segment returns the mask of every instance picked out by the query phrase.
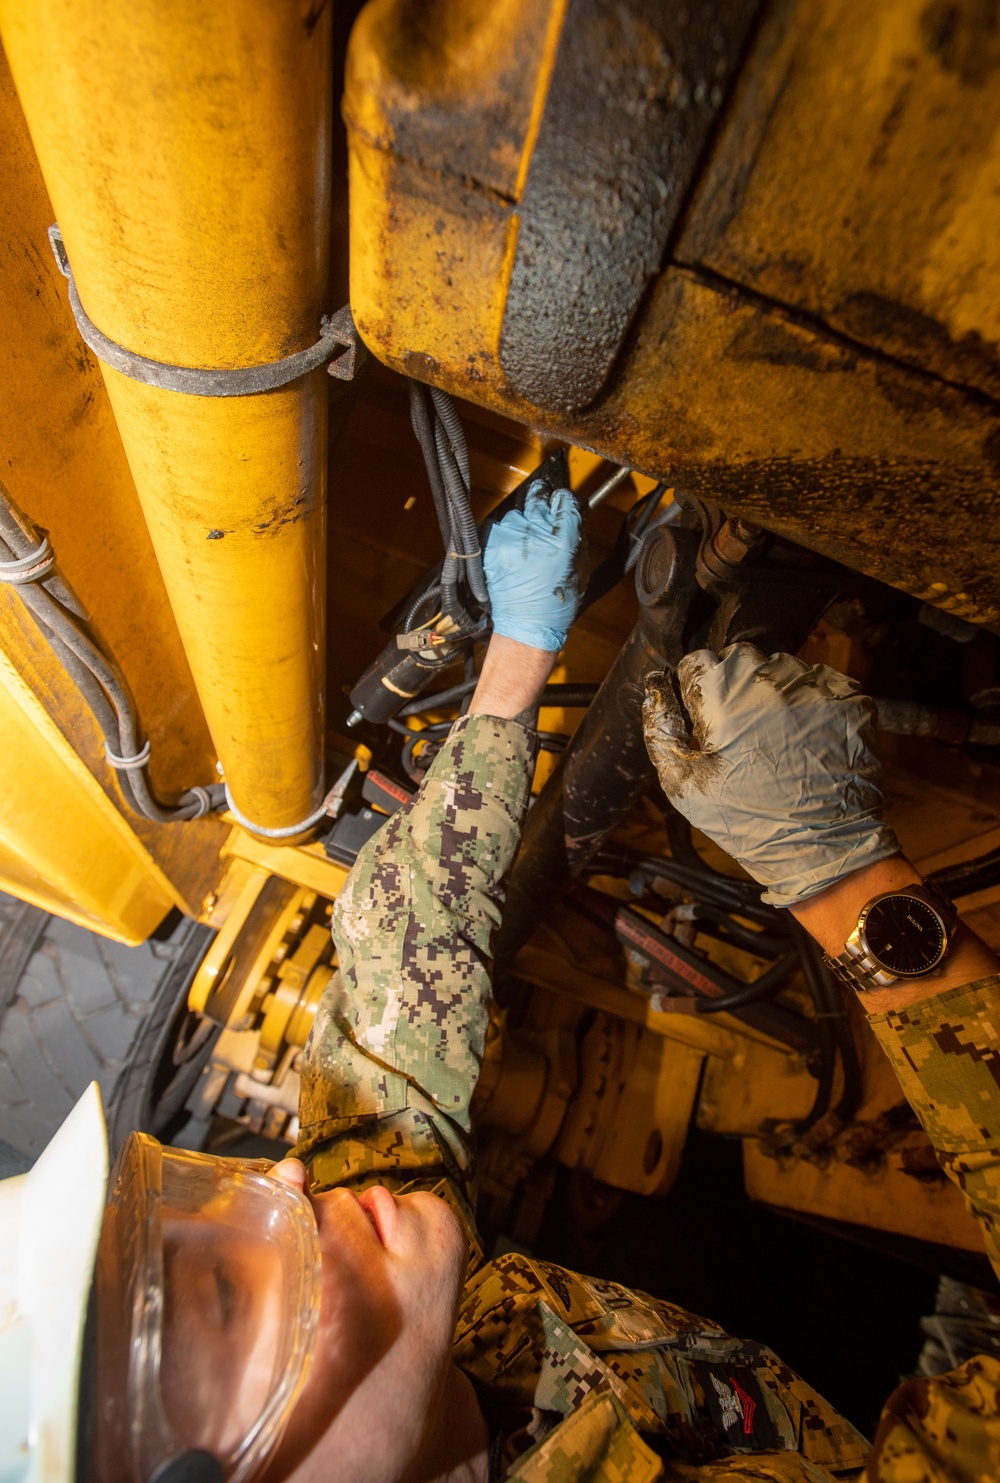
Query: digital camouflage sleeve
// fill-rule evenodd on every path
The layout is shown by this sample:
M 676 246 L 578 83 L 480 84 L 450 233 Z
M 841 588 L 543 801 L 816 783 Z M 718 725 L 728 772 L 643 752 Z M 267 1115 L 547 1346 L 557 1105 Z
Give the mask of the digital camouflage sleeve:
M 982 1230 L 986 1249 L 995 1272 L 1000 1276 L 1000 975 L 950 990 L 872 1018 L 870 1022 L 891 1061 L 904 1092 L 934 1146 L 943 1169 L 958 1186 Z M 884 1410 L 867 1470 L 871 1483 L 931 1483 L 1000 1478 L 1000 1361 L 982 1354 L 945 1375 L 911 1380 L 894 1391 Z
M 659 1300 L 513 1253 L 484 1263 L 475 1230 L 475 1169 L 469 1110 L 485 1042 L 493 939 L 501 916 L 504 879 L 516 852 L 534 761 L 535 735 L 517 723 L 478 715 L 457 722 L 413 801 L 393 816 L 363 850 L 338 900 L 333 924 L 340 969 L 322 1002 L 302 1067 L 301 1140 L 295 1152 L 310 1164 L 314 1187 L 380 1182 L 395 1190 L 432 1189 L 450 1202 L 469 1232 L 472 1256 L 455 1338 L 455 1360 L 474 1381 L 506 1476 L 521 1483 L 572 1483 L 585 1478 L 620 1483 L 686 1480 L 696 1483 L 819 1483 L 831 1477 L 857 1477 L 869 1450 L 863 1438 L 808 1385 L 762 1345 L 732 1338 L 712 1323 Z M 885 1483 L 1000 1476 L 984 1426 L 997 1424 L 996 1389 L 982 1371 L 913 1384 L 938 1386 L 933 1397 L 889 1402 L 894 1420 L 871 1477 Z M 936 1469 L 934 1446 L 960 1414 L 970 1445 L 968 1471 Z M 933 1073 L 933 1055 L 904 1086 L 922 1117 L 921 1088 Z

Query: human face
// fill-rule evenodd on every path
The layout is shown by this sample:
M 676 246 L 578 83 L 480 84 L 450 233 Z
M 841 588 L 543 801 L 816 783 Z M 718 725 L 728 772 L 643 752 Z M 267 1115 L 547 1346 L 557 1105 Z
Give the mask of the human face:
M 467 1255 L 464 1237 L 456 1217 L 443 1200 L 426 1192 L 395 1196 L 380 1185 L 356 1195 L 345 1187 L 310 1196 L 318 1227 L 322 1257 L 322 1291 L 318 1338 L 308 1381 L 293 1411 L 282 1442 L 266 1474 L 267 1482 L 328 1483 L 340 1477 L 353 1483 L 397 1483 L 413 1474 L 428 1446 L 451 1364 L 450 1352 Z M 289 1159 L 274 1167 L 272 1175 L 308 1192 L 304 1165 Z

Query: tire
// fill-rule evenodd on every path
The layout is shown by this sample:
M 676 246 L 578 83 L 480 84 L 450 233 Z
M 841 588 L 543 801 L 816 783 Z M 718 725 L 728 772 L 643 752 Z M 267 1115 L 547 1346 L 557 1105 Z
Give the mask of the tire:
M 129 949 L 0 892 L 0 1178 L 31 1166 L 91 1079 L 99 1082 L 107 1116 L 112 1155 L 133 1127 L 162 1132 L 165 1125 L 160 1113 L 179 1106 L 205 1061 L 216 1036 L 204 1032 L 194 1040 L 186 1005 L 188 987 L 214 935 L 212 930 L 173 912 L 145 944 Z M 194 1051 L 178 1067 L 175 1055 L 177 1035 Z

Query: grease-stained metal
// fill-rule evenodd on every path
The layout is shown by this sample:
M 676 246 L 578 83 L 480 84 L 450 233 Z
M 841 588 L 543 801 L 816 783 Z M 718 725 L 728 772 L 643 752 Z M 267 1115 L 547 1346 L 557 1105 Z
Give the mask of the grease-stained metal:
M 403 60 L 387 29 L 413 27 L 415 0 L 393 0 L 360 19 L 351 43 L 345 101 L 351 153 L 352 302 L 359 331 L 379 358 L 397 368 L 704 497 L 977 623 L 1000 626 L 1000 528 L 997 521 L 1000 413 L 987 372 L 997 337 L 995 149 L 997 90 L 989 87 L 995 44 L 970 9 L 950 32 L 944 7 L 825 0 L 819 16 L 807 0 L 786 0 L 768 9 L 742 65 L 733 106 L 720 123 L 678 241 L 650 285 L 597 401 L 581 412 L 554 393 L 528 394 L 506 370 L 503 336 L 522 202 L 559 68 L 567 10 L 510 3 L 491 16 L 493 51 L 474 46 L 478 90 L 458 88 L 450 103 L 452 127 L 462 126 L 461 166 L 449 160 L 435 110 L 440 87 L 425 52 Z M 489 185 L 487 100 L 518 57 L 512 19 L 529 10 L 547 15 L 546 43 L 513 86 L 505 147 L 520 163 Z M 888 328 L 875 324 L 892 275 L 899 309 Z M 555 226 L 543 244 L 552 267 L 561 259 Z M 892 231 L 883 263 L 881 224 Z M 899 510 L 906 510 L 905 540 L 898 537 Z M 942 511 L 947 511 L 948 540 L 940 539 Z M 463 35 L 480 34 L 466 15 Z
M 718 115 L 760 0 L 715 0 L 707 6 L 666 6 L 659 0 L 630 0 L 610 7 L 601 0 L 569 0 L 538 131 L 515 212 L 516 238 L 500 338 L 499 361 L 510 388 L 527 400 L 563 414 L 590 404 L 602 390 L 646 286 L 659 269 L 670 236 L 694 176 L 709 131 Z

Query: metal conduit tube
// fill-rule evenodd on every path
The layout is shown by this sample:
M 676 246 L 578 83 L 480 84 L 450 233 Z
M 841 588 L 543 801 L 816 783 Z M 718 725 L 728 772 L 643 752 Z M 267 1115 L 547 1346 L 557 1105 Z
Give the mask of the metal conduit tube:
M 329 7 L 308 7 L 297 0 L 221 0 L 165 6 L 149 0 L 0 0 L 0 30 L 84 310 L 100 331 L 127 351 L 173 366 L 227 370 L 265 365 L 314 345 L 326 310 L 331 112 Z M 192 673 L 233 800 L 241 813 L 265 830 L 290 830 L 317 810 L 323 796 L 325 503 L 327 383 L 322 367 L 269 393 L 221 397 L 160 389 L 102 365 L 112 405 Z

